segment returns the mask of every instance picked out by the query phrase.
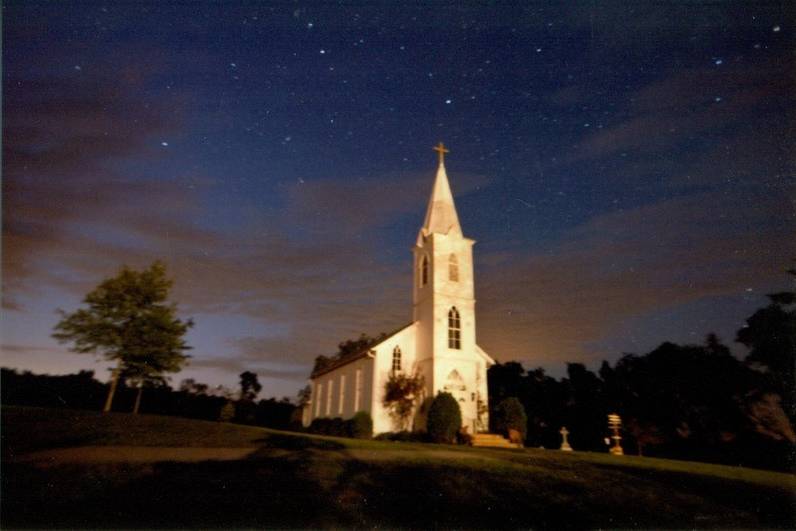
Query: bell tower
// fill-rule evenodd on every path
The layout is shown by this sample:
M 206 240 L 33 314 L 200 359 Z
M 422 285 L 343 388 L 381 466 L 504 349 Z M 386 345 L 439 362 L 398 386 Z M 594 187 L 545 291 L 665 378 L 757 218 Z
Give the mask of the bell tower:
M 445 168 L 444 157 L 448 151 L 441 142 L 435 149 L 439 155 L 437 171 L 423 226 L 420 230 L 414 248 L 413 319 L 417 324 L 417 365 L 425 379 L 427 396 L 433 397 L 440 391 L 450 392 L 459 400 L 463 419 L 475 417 L 475 399 L 471 400 L 481 367 L 478 363 L 480 359 L 476 353 L 474 284 L 472 250 L 475 241 L 463 236 Z

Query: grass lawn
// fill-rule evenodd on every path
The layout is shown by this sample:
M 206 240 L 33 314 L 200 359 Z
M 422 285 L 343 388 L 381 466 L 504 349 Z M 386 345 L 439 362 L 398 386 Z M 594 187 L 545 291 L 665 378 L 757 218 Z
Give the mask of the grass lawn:
M 354 440 L 296 434 L 236 425 L 154 416 L 6 407 L 2 408 L 2 527 L 227 527 L 309 527 L 518 528 L 672 527 L 793 528 L 796 523 L 796 478 L 788 474 L 690 462 L 577 452 L 571 454 L 555 451 L 478 449 L 450 446 Z M 162 449 L 178 454 L 200 451 L 205 460 L 162 459 Z M 113 449 L 122 446 L 119 460 L 91 460 L 91 454 Z M 230 458 L 227 449 L 244 449 L 242 457 Z M 125 452 L 138 454 L 137 460 L 124 459 Z M 78 446 L 81 453 L 68 453 Z

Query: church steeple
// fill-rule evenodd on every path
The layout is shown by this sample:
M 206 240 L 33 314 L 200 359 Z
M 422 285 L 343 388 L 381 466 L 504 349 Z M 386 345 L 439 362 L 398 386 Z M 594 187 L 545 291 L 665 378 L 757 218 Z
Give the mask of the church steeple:
M 462 236 L 462 233 L 444 164 L 444 155 L 448 151 L 441 142 L 433 149 L 439 153 L 439 163 L 433 190 L 428 205 L 424 223 L 422 227 L 418 243 L 420 242 L 422 236 L 427 236 L 432 233 L 449 234 Z

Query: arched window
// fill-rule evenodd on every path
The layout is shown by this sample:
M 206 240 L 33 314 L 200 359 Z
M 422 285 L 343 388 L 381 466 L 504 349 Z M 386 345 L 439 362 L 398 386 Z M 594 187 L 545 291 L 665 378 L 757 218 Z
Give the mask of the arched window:
M 458 282 L 459 278 L 459 266 L 457 257 L 454 253 L 449 256 L 449 280 L 451 281 Z
M 396 346 L 393 351 L 392 370 L 393 372 L 397 372 L 401 371 L 401 352 L 400 347 Z
M 448 323 L 449 327 L 448 332 L 449 348 L 454 349 L 461 349 L 461 333 L 460 316 L 456 308 L 452 307 L 448 315 Z
M 421 287 L 425 286 L 428 282 L 429 274 L 429 267 L 428 258 L 425 254 L 421 259 L 420 268 L 420 285 Z

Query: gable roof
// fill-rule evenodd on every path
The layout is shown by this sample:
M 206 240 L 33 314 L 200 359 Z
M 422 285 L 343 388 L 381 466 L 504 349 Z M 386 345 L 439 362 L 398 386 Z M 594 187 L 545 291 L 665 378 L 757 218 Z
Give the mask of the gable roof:
M 415 323 L 413 321 L 391 332 L 380 341 L 367 348 L 343 358 L 333 359 L 331 363 L 319 370 L 313 371 L 309 379 L 313 379 L 333 371 L 352 362 L 369 356 L 374 349 Z
M 496 364 L 496 361 L 484 351 L 481 347 L 476 344 L 476 353 L 480 355 L 486 361 L 487 365 L 487 367 Z

